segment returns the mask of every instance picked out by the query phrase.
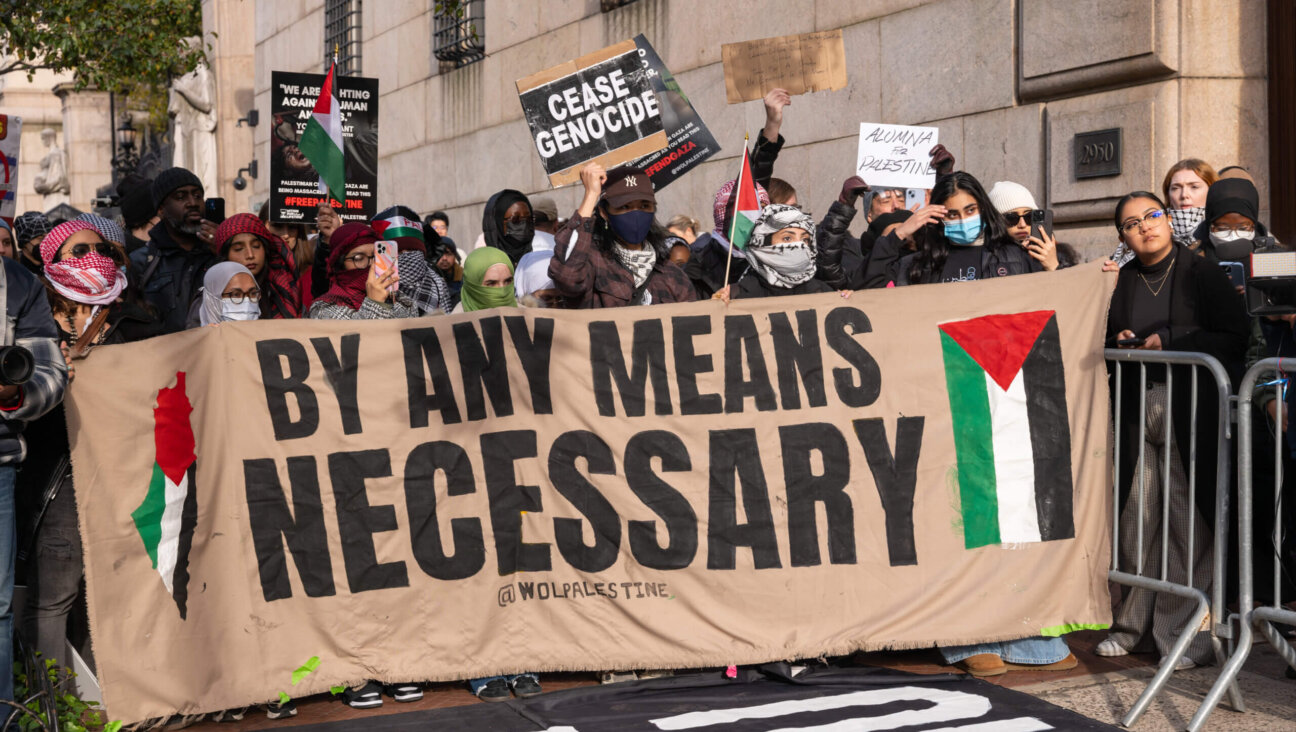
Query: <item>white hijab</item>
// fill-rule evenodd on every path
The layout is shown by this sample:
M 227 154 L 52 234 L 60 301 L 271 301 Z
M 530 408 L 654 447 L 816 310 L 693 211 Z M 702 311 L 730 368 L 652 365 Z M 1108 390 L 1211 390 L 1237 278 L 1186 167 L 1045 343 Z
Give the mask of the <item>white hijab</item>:
M 521 298 L 540 290 L 553 289 L 555 285 L 549 275 L 549 265 L 555 253 L 551 250 L 534 250 L 520 257 L 514 273 L 514 285 L 517 298 Z
M 202 327 L 227 321 L 222 312 L 222 293 L 228 285 L 229 281 L 239 274 L 246 274 L 255 279 L 251 272 L 242 264 L 226 261 L 215 265 L 208 269 L 204 277 L 202 295 L 203 299 L 200 311 L 200 320 Z

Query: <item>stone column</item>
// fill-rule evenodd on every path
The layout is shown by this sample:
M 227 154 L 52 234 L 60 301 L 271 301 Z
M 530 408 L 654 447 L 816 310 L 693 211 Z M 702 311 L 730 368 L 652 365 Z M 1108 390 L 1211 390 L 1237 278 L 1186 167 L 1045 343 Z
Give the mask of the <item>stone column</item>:
M 108 93 L 94 90 L 75 91 L 71 83 L 55 85 L 53 92 L 62 100 L 64 143 L 68 165 L 68 177 L 71 187 L 71 205 L 82 211 L 92 211 L 91 200 L 95 197 L 97 189 L 110 183 L 112 178 L 112 138 L 114 128 L 110 115 L 110 99 Z

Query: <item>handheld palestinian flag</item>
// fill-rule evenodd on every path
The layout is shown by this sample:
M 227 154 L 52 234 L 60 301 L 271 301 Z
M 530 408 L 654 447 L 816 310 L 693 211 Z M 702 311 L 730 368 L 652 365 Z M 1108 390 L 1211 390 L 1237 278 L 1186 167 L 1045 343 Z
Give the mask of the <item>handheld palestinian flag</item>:
M 733 217 L 728 236 L 730 243 L 738 249 L 744 249 L 750 237 L 761 209 L 751 170 L 749 155 L 744 144 L 742 166 L 733 194 L 736 198 Z
M 954 434 L 965 544 L 968 549 L 993 544 L 1049 541 L 1074 537 L 1071 447 L 1062 354 L 1055 311 L 1039 311 L 985 317 L 939 325 Z
M 189 416 L 193 409 L 185 393 L 185 372 L 176 372 L 176 386 L 159 390 L 154 411 L 156 459 L 144 501 L 131 515 L 153 567 L 159 574 L 168 593 L 172 595 L 177 605 L 181 619 L 186 618 L 186 609 L 189 559 L 197 517 L 195 478 L 195 439 Z
M 332 197 L 338 201 L 345 201 L 345 170 L 344 147 L 339 103 L 335 91 L 335 62 L 327 75 L 315 104 L 312 115 L 299 142 L 299 149 L 320 175 L 321 191 L 327 189 Z

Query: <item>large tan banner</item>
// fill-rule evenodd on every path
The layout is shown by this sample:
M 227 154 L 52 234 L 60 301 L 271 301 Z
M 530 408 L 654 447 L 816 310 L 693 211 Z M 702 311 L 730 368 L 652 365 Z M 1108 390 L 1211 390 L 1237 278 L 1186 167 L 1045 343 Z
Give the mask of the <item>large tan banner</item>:
M 1113 277 L 1092 266 L 994 281 L 791 298 L 591 311 L 509 310 L 391 322 L 282 321 L 229 324 L 91 352 L 68 393 L 74 469 L 84 543 L 95 656 L 109 714 L 127 721 L 235 707 L 360 681 L 448 680 L 524 671 L 686 668 L 1016 638 L 1108 623 L 1108 403 L 1101 342 Z M 319 667 L 293 687 L 292 672 L 313 656 Z

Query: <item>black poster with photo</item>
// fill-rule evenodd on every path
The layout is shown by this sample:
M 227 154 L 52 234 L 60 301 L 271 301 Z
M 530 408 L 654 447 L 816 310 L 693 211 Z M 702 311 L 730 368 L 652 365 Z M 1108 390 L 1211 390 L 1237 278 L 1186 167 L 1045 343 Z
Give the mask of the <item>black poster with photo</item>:
M 644 35 L 640 34 L 634 38 L 641 64 L 648 72 L 654 90 L 657 94 L 662 123 L 668 138 L 668 146 L 633 162 L 634 166 L 644 170 L 649 177 L 655 190 L 660 190 L 720 151 L 721 147 L 691 104 L 687 96 Z
M 298 143 L 311 116 L 326 75 L 273 71 L 271 88 L 270 173 L 270 220 L 274 222 L 312 224 L 316 219 L 316 209 L 322 203 L 329 202 L 340 215 L 343 222 L 372 220 L 377 211 L 378 117 L 379 79 L 340 76 L 335 79 L 342 125 L 346 174 L 346 201 L 339 202 L 320 190 L 319 175 L 299 149 Z

